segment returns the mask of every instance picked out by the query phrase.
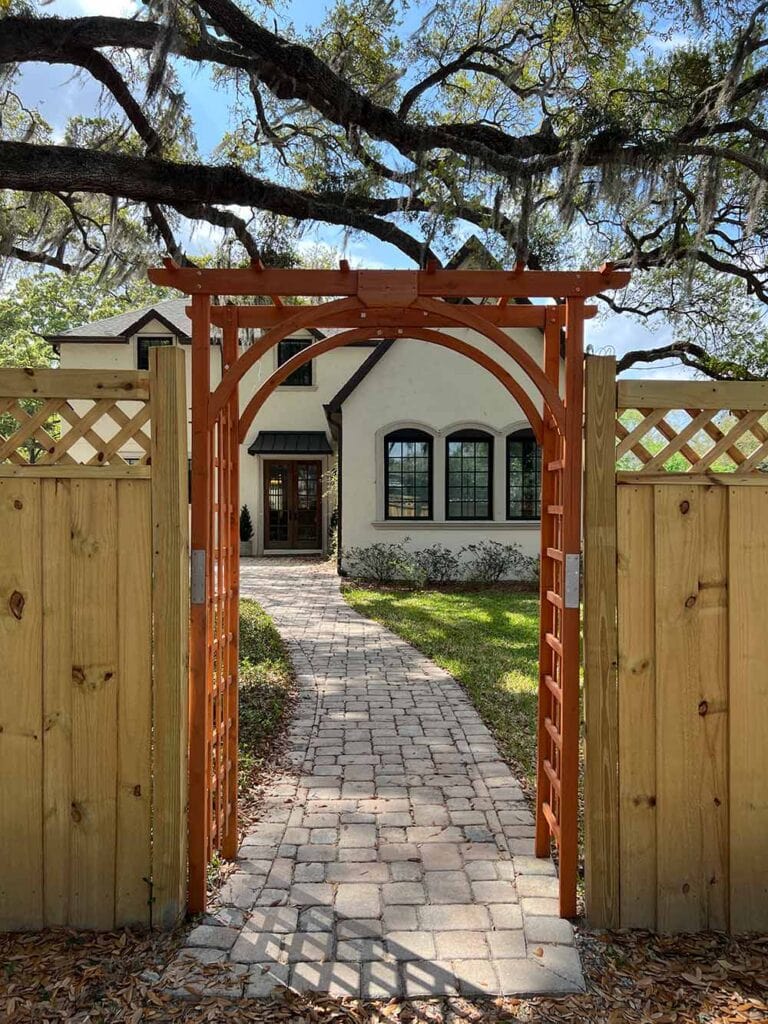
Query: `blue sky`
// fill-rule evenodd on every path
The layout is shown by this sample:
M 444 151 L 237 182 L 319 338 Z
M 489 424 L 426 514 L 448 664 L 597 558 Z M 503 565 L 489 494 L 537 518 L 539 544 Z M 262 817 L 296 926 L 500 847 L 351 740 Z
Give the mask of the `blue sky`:
M 84 76 L 75 76 L 70 68 L 33 64 L 23 68 L 18 88 L 23 100 L 30 105 L 37 107 L 58 136 L 69 117 L 82 112 L 92 113 L 97 109 L 101 95 L 99 87 Z M 218 142 L 225 127 L 216 113 L 226 101 L 204 68 L 183 63 L 179 72 L 194 123 L 201 157 L 207 157 Z M 306 232 L 304 244 L 323 243 L 330 246 L 359 266 L 409 268 L 413 266 L 404 254 L 392 246 L 367 237 L 346 238 L 343 230 L 317 225 Z M 588 325 L 587 341 L 598 351 L 613 350 L 619 355 L 630 349 L 653 347 L 670 341 L 668 331 L 650 332 L 631 318 L 605 314 Z M 44 11 L 64 16 L 91 15 L 128 15 L 137 7 L 131 0 L 53 0 Z M 299 29 L 321 21 L 328 4 L 320 0 L 290 0 L 282 5 L 287 15 Z M 193 228 L 186 243 L 192 253 L 211 249 L 213 228 Z M 641 370 L 642 375 L 676 376 L 687 375 L 680 367 L 666 364 Z

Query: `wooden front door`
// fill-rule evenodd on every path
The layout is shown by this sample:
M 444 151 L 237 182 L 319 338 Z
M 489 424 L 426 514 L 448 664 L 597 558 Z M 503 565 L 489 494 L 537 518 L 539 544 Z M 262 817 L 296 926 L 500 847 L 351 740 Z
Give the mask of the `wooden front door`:
M 322 548 L 321 519 L 321 485 L 322 465 L 319 460 L 307 461 L 269 461 L 264 462 L 264 550 L 316 550 Z

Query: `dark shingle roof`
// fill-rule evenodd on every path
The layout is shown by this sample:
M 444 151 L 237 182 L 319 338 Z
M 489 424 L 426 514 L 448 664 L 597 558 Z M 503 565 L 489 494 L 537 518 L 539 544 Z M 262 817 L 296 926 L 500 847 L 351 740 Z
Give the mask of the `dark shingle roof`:
M 155 313 L 180 335 L 188 338 L 191 334 L 191 323 L 186 313 L 186 307 L 190 301 L 186 295 L 176 298 L 160 301 L 152 305 L 127 311 L 114 316 L 98 320 L 61 332 L 56 338 L 62 340 L 94 337 L 99 338 L 120 338 L 132 333 L 136 325 L 141 321 L 147 322 Z
M 248 449 L 250 454 L 329 454 L 333 452 L 325 431 L 260 431 Z

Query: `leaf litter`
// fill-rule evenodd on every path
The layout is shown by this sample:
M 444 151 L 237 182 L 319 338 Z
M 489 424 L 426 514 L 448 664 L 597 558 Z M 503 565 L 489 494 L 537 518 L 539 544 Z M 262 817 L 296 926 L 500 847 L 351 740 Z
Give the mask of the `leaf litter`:
M 233 980 L 224 965 L 189 963 L 189 977 L 179 974 L 183 928 L 173 933 L 139 932 L 84 933 L 61 929 L 0 936 L 0 1021 L 4 1024 L 112 1024 L 211 1024 L 234 1021 L 250 1024 L 491 1024 L 517 1021 L 538 1024 L 585 1022 L 592 1024 L 748 1024 L 768 1022 L 768 937 L 731 938 L 721 934 L 655 936 L 644 932 L 578 933 L 587 984 L 586 993 L 556 998 L 444 999 L 365 1002 L 314 993 L 300 995 L 284 990 L 270 1000 L 240 998 L 241 979 Z M 162 980 L 170 963 L 174 963 L 174 991 Z

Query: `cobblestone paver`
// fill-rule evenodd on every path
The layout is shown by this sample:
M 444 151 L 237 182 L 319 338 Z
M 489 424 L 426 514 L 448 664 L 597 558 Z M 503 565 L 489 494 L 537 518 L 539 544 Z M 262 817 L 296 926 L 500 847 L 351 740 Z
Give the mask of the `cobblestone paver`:
M 279 986 L 372 998 L 464 994 L 515 995 L 579 991 L 584 984 L 571 926 L 557 917 L 557 879 L 552 862 L 533 858 L 533 821 L 518 784 L 462 688 L 449 675 L 384 628 L 359 616 L 341 599 L 337 578 L 321 563 L 265 559 L 242 563 L 242 595 L 255 597 L 272 617 L 288 645 L 301 693 L 290 736 L 295 772 L 273 784 L 262 820 L 244 838 L 237 869 L 225 885 L 220 908 L 191 932 L 183 957 L 231 964 L 229 991 L 259 997 Z

